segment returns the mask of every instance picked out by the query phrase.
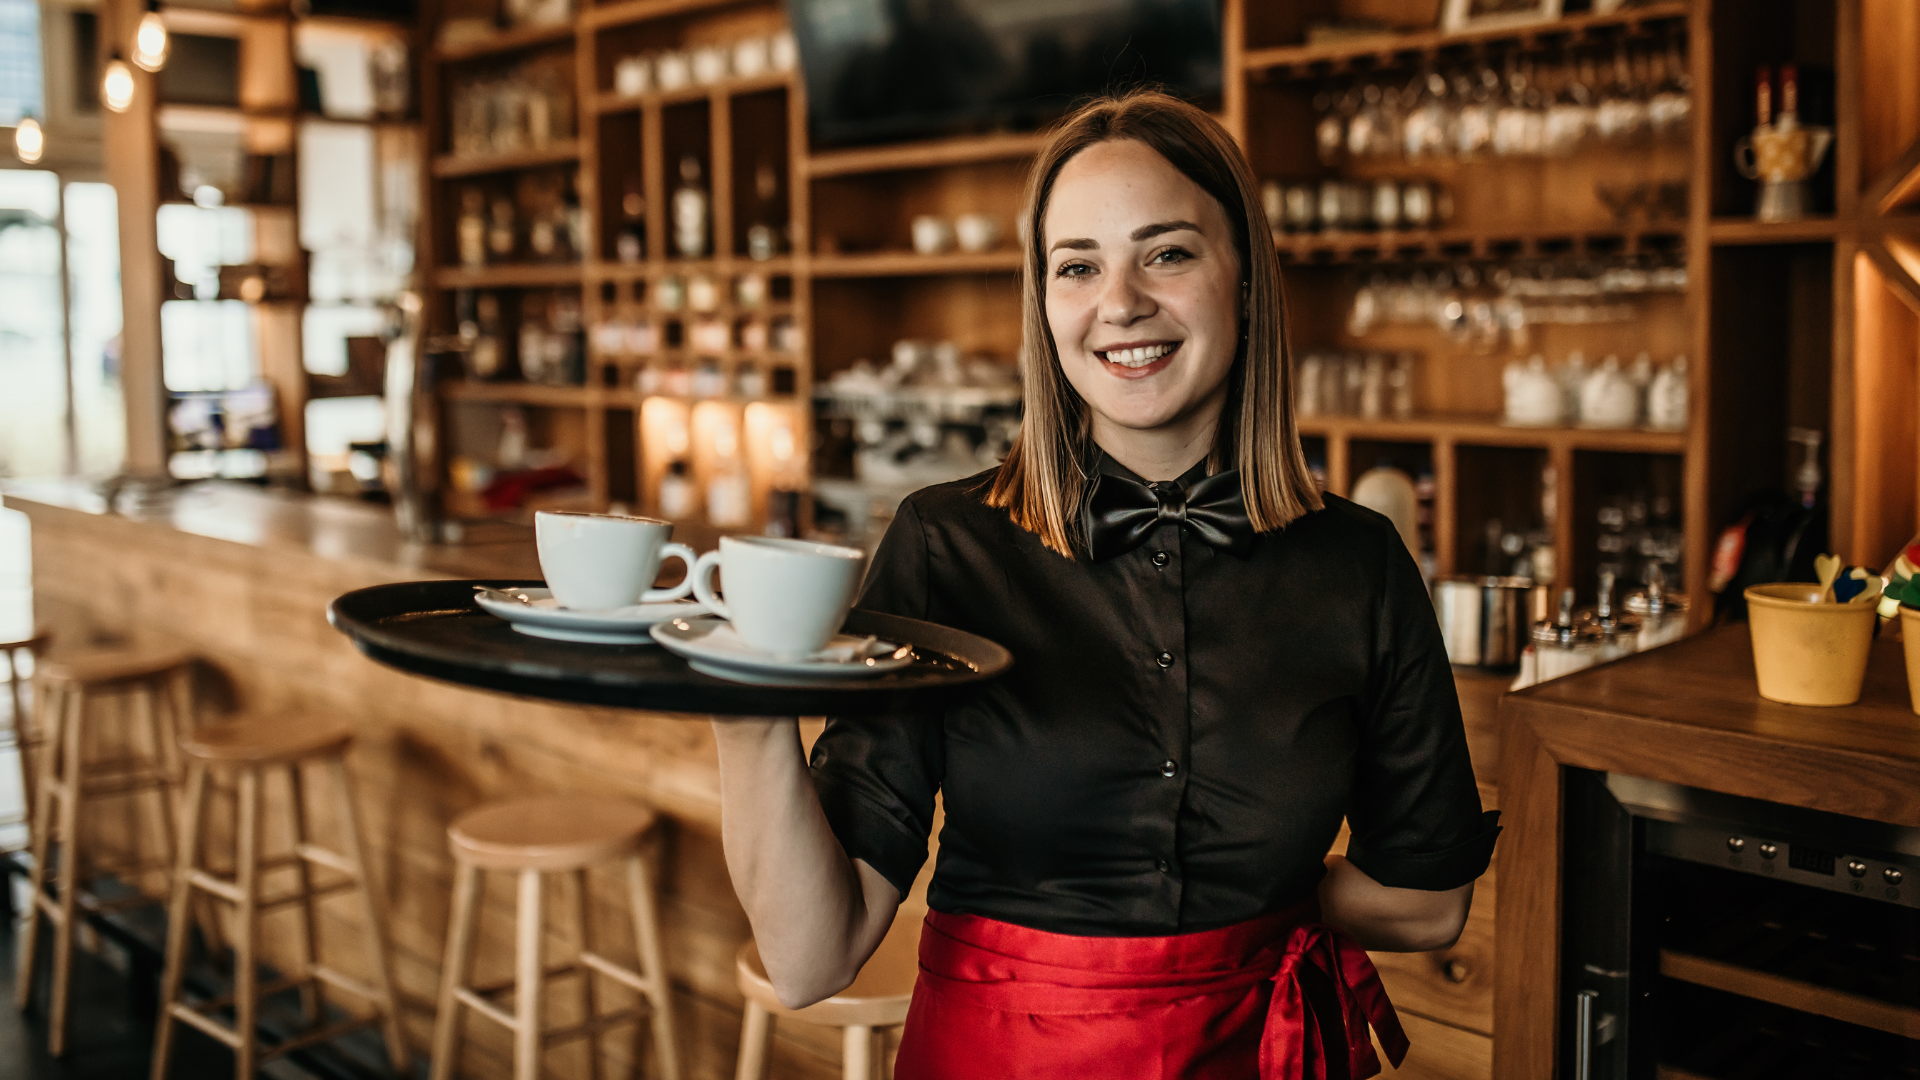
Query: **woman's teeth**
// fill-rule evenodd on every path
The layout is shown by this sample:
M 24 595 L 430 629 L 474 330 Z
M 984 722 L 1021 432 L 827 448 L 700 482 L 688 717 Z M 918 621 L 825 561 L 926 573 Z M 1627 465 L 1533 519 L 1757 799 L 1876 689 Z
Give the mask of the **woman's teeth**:
M 1102 354 L 1107 362 L 1129 367 L 1139 367 L 1144 366 L 1174 351 L 1177 345 L 1172 343 L 1164 343 L 1128 349 L 1108 351 Z

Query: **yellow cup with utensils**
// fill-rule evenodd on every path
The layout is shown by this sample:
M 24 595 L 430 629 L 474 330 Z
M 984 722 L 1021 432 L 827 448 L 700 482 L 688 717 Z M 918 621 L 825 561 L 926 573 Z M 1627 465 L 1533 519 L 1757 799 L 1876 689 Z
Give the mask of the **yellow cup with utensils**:
M 1770 700 L 1794 705 L 1833 706 L 1852 704 L 1859 699 L 1872 643 L 1882 582 L 1877 575 L 1861 570 L 1846 571 L 1837 557 L 1823 556 L 1815 562 L 1823 580 L 1819 583 L 1778 583 L 1751 586 L 1745 590 L 1759 695 Z M 1839 591 L 1850 599 L 1836 603 L 1835 584 L 1845 571 L 1846 583 Z

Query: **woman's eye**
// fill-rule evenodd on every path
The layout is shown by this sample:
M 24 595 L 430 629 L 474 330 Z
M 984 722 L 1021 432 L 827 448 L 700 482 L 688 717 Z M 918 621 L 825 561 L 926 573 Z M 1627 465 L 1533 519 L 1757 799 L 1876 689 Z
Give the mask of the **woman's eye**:
M 1184 262 L 1192 258 L 1191 254 L 1183 249 L 1177 248 L 1168 248 L 1158 252 L 1150 259 L 1150 263 L 1161 264 L 1167 264 Z
M 1083 263 L 1069 263 L 1063 265 L 1056 270 L 1056 277 L 1074 277 L 1085 276 L 1091 272 L 1091 267 Z

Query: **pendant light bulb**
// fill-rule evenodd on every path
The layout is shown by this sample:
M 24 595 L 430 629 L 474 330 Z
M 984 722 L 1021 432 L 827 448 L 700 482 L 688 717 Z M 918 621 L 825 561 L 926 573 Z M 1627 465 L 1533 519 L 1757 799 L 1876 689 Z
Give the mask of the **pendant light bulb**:
M 14 138 L 14 145 L 16 153 L 22 163 L 29 165 L 37 164 L 43 156 L 45 144 L 44 134 L 40 124 L 35 118 L 28 116 L 21 118 L 15 129 Z
M 149 8 L 138 25 L 135 37 L 134 62 L 148 72 L 158 72 L 165 66 L 170 50 L 170 35 L 156 3 L 150 3 Z
M 105 66 L 101 88 L 102 103 L 114 113 L 125 113 L 132 104 L 136 88 L 136 80 L 131 66 L 116 51 Z

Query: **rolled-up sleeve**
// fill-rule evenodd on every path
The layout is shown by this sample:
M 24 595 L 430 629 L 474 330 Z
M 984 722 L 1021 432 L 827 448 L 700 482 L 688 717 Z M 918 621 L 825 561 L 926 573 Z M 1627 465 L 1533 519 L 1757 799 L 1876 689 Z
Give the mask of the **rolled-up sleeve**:
M 926 859 L 936 797 L 944 772 L 942 716 L 937 713 L 830 718 L 813 748 L 810 763 L 813 780 L 829 824 L 849 857 L 867 862 L 905 896 Z M 875 554 L 858 607 L 913 618 L 925 618 L 928 592 L 928 559 L 924 528 L 911 498 L 903 504 Z
M 1348 817 L 1352 834 L 1347 857 L 1372 879 L 1385 886 L 1440 891 L 1466 885 L 1487 871 L 1499 830 L 1497 812 L 1483 812 L 1470 760 L 1456 688 L 1430 600 L 1413 559 L 1401 543 L 1389 546 L 1368 700 L 1363 703 L 1361 741 Z

